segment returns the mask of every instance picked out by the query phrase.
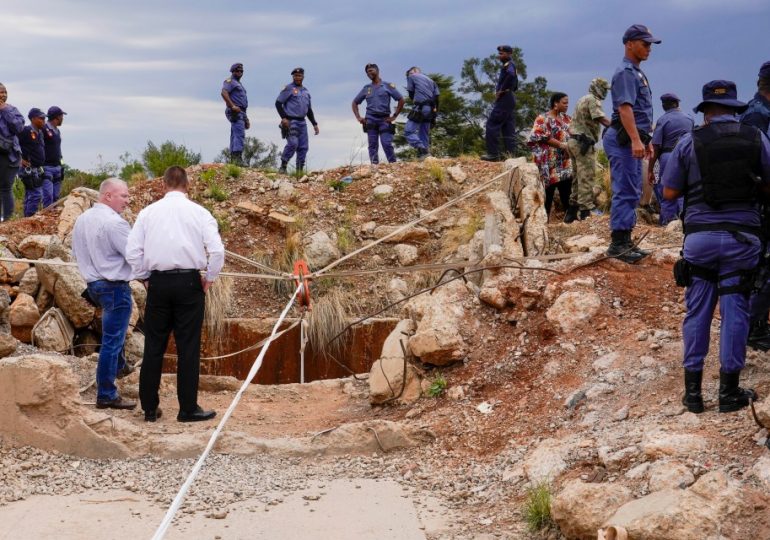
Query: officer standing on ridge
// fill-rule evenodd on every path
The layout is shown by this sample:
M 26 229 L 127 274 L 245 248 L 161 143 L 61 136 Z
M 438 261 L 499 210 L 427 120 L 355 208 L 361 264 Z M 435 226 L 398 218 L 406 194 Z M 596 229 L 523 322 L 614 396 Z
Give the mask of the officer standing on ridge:
M 36 213 L 43 198 L 44 184 L 46 184 L 45 189 L 51 190 L 50 180 L 47 179 L 43 166 L 45 162 L 45 148 L 42 131 L 45 121 L 45 114 L 38 108 L 32 108 L 27 115 L 31 124 L 26 126 L 18 136 L 22 156 L 21 165 L 18 175 L 24 185 L 25 190 L 24 203 L 24 217 L 29 217 Z
M 642 191 L 642 159 L 651 155 L 650 134 L 653 119 L 652 96 L 648 80 L 638 65 L 649 57 L 652 43 L 658 44 L 662 41 L 654 37 L 645 25 L 635 24 L 626 29 L 622 39 L 625 49 L 625 55 L 622 62 L 613 75 L 611 88 L 613 111 L 610 128 L 606 129 L 603 138 L 603 145 L 610 163 L 612 196 L 610 223 L 612 240 L 607 252 L 608 256 L 617 258 L 627 263 L 636 263 L 650 253 L 634 247 L 631 240 L 631 232 L 636 222 L 636 210 Z
M 692 131 L 694 124 L 694 120 L 679 109 L 680 98 L 675 94 L 667 93 L 661 96 L 662 107 L 665 111 L 661 118 L 657 121 L 652 138 L 653 154 L 648 166 L 649 181 L 654 187 L 655 194 L 660 204 L 660 225 L 664 226 L 677 218 L 682 209 L 682 199 L 668 201 L 663 198 L 663 187 L 661 182 L 655 183 L 654 164 L 659 160 L 659 173 L 658 178 L 662 178 L 670 155 L 681 136 Z
M 754 390 L 739 388 L 740 373 L 745 364 L 746 340 L 749 333 L 749 294 L 754 282 L 754 275 L 761 251 L 759 197 L 770 192 L 770 140 L 756 128 L 738 123 L 736 114 L 746 110 L 746 104 L 737 100 L 736 86 L 732 81 L 716 80 L 703 85 L 703 101 L 694 109 L 704 113 L 704 126 L 682 136 L 670 156 L 663 175 L 664 197 L 671 201 L 684 194 L 684 234 L 683 257 L 675 264 L 674 273 L 678 285 L 687 287 L 685 292 L 686 312 L 682 327 L 685 392 L 682 402 L 690 412 L 699 413 L 704 410 L 701 388 L 703 364 L 708 352 L 713 314 L 718 300 L 720 308 L 720 365 L 719 412 L 730 412 L 745 407 L 757 396 Z
M 306 158 L 309 146 L 307 128 L 305 117 L 309 119 L 314 128 L 315 135 L 319 135 L 319 128 L 314 116 L 311 104 L 311 97 L 309 91 L 303 86 L 304 74 L 304 68 L 298 67 L 291 71 L 293 82 L 283 88 L 275 102 L 276 109 L 281 118 L 280 126 L 284 137 L 287 141 L 281 156 L 281 165 L 279 172 L 286 173 L 288 162 L 297 152 L 296 168 L 298 172 L 304 170 Z
M 372 82 L 364 86 L 354 99 L 352 103 L 352 110 L 357 120 L 362 126 L 368 137 L 368 151 L 371 164 L 379 164 L 379 142 L 381 141 L 387 160 L 391 163 L 396 162 L 396 157 L 392 142 L 395 131 L 395 126 L 394 122 L 401 112 L 404 105 L 404 98 L 397 90 L 395 84 L 384 82 L 380 79 L 378 64 L 370 63 L 365 66 L 365 73 Z M 365 99 L 367 103 L 365 118 L 360 117 L 359 106 Z M 396 112 L 391 116 L 390 103 L 391 98 L 397 102 Z
M 407 141 L 418 153 L 418 158 L 423 159 L 429 155 L 430 141 L 430 130 L 435 121 L 439 104 L 439 89 L 436 83 L 430 78 L 422 73 L 419 67 L 413 66 L 406 73 L 408 94 L 412 101 L 413 107 L 407 118 L 407 122 L 404 131 L 404 135 Z
M 497 47 L 498 57 L 502 64 L 495 90 L 495 101 L 486 125 L 486 146 L 487 154 L 480 159 L 487 161 L 501 161 L 502 157 L 499 150 L 499 139 L 501 132 L 506 153 L 512 156 L 515 149 L 515 92 L 518 88 L 518 78 L 515 66 L 512 61 L 513 48 L 509 45 L 501 45 Z
M 770 137 L 770 61 L 762 64 L 758 73 L 757 92 L 753 99 L 749 101 L 747 110 L 741 115 L 740 122 L 749 125 L 759 129 Z M 768 280 L 758 292 L 752 296 L 750 309 L 751 327 L 747 346 L 764 351 L 770 350 L 770 328 L 767 323 L 770 309 L 770 280 Z M 766 231 L 770 223 L 770 205 L 766 204 L 764 210 L 764 224 Z M 770 244 L 766 246 L 765 260 L 761 263 L 766 268 L 770 263 Z M 766 244 L 770 243 L 770 239 L 765 238 Z
M 245 130 L 250 129 L 250 123 L 246 113 L 248 105 L 247 93 L 240 81 L 244 71 L 242 63 L 235 63 L 230 67 L 231 77 L 224 80 L 221 95 L 227 106 L 225 112 L 227 118 L 231 125 L 229 152 L 231 161 L 238 164 L 242 164 L 242 155 L 245 138 Z
M 573 180 L 569 206 L 565 214 L 564 223 L 571 223 L 577 219 L 584 220 L 592 214 L 601 215 L 601 211 L 595 207 L 593 189 L 596 179 L 596 156 L 595 145 L 599 138 L 601 126 L 609 127 L 610 121 L 605 116 L 602 106 L 602 102 L 606 96 L 610 87 L 609 82 L 602 78 L 594 78 L 589 87 L 589 93 L 578 100 L 569 130 L 570 137 L 567 143 L 569 152 L 572 158 L 573 168 Z
M 46 158 L 45 159 L 44 170 L 52 185 L 50 193 L 44 189 L 43 196 L 43 206 L 47 207 L 58 199 L 61 189 L 61 184 L 63 180 L 63 174 L 61 144 L 61 136 L 59 128 L 63 123 L 63 116 L 67 114 L 59 106 L 53 106 L 48 109 L 47 116 L 48 120 L 43 129 L 43 134 Z

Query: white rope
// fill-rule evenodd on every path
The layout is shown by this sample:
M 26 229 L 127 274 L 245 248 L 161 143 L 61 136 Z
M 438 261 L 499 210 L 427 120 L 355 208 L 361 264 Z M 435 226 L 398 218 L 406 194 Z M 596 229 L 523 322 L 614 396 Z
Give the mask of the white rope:
M 241 387 L 213 433 L 205 449 L 193 467 L 190 473 L 172 503 L 152 538 L 154 540 L 159 540 L 163 539 L 172 521 L 180 507 L 189 489 L 195 480 L 207 457 L 213 448 L 224 426 L 233 412 L 243 394 L 261 367 L 263 359 L 280 325 L 287 315 L 300 289 L 298 286 L 273 327 L 269 340 L 258 355 Z

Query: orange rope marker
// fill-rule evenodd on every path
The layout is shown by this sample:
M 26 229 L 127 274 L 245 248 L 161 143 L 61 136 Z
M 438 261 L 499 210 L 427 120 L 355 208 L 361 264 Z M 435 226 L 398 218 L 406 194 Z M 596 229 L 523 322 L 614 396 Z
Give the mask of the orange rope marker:
M 302 258 L 294 262 L 293 274 L 296 286 L 301 287 L 297 297 L 300 305 L 307 308 L 309 312 L 312 308 L 311 304 L 310 289 L 309 285 L 310 279 L 306 277 L 311 273 L 307 264 Z

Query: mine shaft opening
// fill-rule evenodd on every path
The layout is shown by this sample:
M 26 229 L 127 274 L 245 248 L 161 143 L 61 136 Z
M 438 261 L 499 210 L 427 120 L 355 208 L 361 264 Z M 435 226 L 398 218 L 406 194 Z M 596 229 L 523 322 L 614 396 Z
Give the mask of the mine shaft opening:
M 348 377 L 352 374 L 368 373 L 372 365 L 380 356 L 384 341 L 398 323 L 397 319 L 384 318 L 369 320 L 353 327 L 341 337 L 339 346 L 333 355 L 336 362 L 317 345 L 309 341 L 306 346 L 304 357 L 304 382 Z M 201 375 L 233 376 L 241 381 L 246 378 L 259 352 L 258 348 L 220 359 L 208 359 L 244 350 L 269 336 L 275 319 L 227 319 L 221 334 L 215 339 L 204 332 L 201 350 Z M 265 355 L 262 366 L 252 383 L 268 385 L 296 383 L 301 382 L 300 329 L 297 325 L 271 343 Z M 164 359 L 164 372 L 176 372 L 176 358 Z M 290 327 L 296 321 L 288 318 L 278 330 Z M 176 352 L 173 342 L 168 349 L 172 355 Z

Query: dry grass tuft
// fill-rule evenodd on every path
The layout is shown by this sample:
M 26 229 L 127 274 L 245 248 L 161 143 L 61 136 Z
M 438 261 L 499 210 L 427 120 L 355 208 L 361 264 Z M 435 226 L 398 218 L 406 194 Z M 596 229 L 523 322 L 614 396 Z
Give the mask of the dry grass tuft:
M 455 253 L 459 247 L 468 243 L 474 236 L 476 232 L 484 228 L 484 216 L 477 210 L 467 214 L 469 221 L 457 225 L 447 232 L 441 239 L 442 244 L 440 254 L 441 260 Z
M 206 293 L 205 300 L 205 304 L 204 327 L 210 343 L 218 350 L 226 336 L 225 331 L 225 321 L 227 316 L 227 312 L 232 298 L 233 280 L 229 277 L 219 277 L 211 286 Z
M 331 290 L 325 295 L 314 302 L 308 321 L 308 338 L 315 352 L 325 355 L 338 356 L 348 336 L 342 336 L 326 347 L 329 340 L 342 331 L 349 322 L 349 318 L 361 312 L 358 295 L 336 288 Z

